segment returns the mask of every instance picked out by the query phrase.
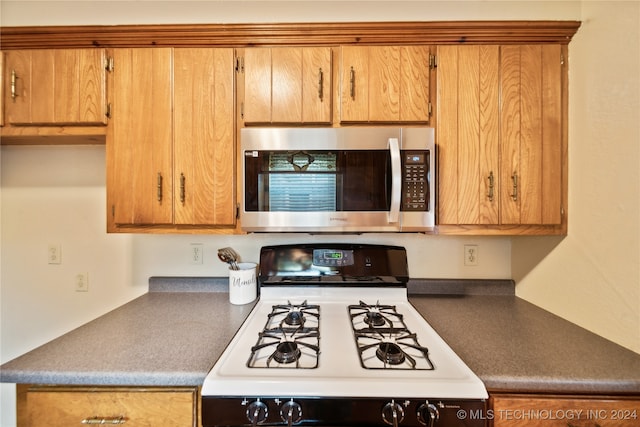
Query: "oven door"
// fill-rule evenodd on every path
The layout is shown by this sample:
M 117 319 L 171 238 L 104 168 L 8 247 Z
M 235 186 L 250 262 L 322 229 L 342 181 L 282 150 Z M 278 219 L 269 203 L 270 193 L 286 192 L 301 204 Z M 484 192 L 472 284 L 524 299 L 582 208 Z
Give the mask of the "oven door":
M 241 217 L 242 228 L 247 231 L 312 232 L 326 232 L 401 231 L 401 202 L 403 177 L 402 142 L 402 128 L 242 128 L 242 140 L 243 191 Z

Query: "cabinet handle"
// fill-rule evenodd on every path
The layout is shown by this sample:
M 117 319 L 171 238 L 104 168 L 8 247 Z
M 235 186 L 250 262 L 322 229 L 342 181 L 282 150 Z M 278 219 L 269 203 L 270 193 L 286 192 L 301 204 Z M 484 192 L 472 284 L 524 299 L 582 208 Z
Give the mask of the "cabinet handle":
M 492 171 L 490 171 L 488 178 L 489 186 L 488 184 L 489 191 L 487 196 L 490 202 L 494 202 L 494 176 Z
M 319 68 L 319 72 L 318 91 L 318 96 L 321 101 L 323 100 L 323 72 L 322 68 Z
M 350 96 L 354 101 L 355 99 L 355 71 L 353 67 L 351 65 L 350 72 Z
M 517 201 L 518 197 L 518 178 L 517 173 L 514 172 L 514 173 L 511 178 L 512 178 L 513 186 L 513 191 L 511 195 L 511 197 L 513 201 Z
M 160 172 L 158 172 L 157 177 L 157 201 L 160 202 L 162 201 L 162 184 L 163 180 L 162 176 Z
M 11 79 L 10 83 L 11 89 L 11 97 L 14 102 L 17 96 L 17 92 L 16 87 L 17 74 L 15 70 L 12 70 L 11 75 Z
M 105 425 L 118 425 L 125 424 L 126 420 L 123 416 L 115 417 L 99 417 L 95 416 L 90 418 L 86 418 L 81 421 L 82 424 L 87 424 L 94 425 L 98 424 Z
M 180 178 L 180 201 L 184 206 L 185 202 L 185 177 L 183 173 L 181 173 Z

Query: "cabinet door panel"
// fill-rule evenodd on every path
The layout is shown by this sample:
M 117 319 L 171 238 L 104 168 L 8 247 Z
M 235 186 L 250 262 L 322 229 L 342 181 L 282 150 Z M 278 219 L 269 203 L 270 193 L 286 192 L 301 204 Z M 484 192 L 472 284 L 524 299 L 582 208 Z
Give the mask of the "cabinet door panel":
M 12 98 L 7 107 L 9 123 L 28 125 L 85 125 L 106 124 L 106 90 L 105 53 L 103 49 L 47 49 L 49 50 L 13 51 L 8 54 L 7 68 L 8 84 L 10 84 L 12 72 L 16 77 L 16 96 Z
M 501 102 L 501 150 L 500 199 L 501 203 L 500 224 L 520 224 L 520 204 L 523 197 L 518 197 L 518 191 L 522 184 L 522 178 L 519 174 L 520 168 L 521 109 L 520 101 L 521 97 L 521 59 L 519 46 L 503 46 L 501 50 L 501 80 L 500 84 Z
M 31 51 L 6 51 L 6 77 L 5 82 L 6 92 L 10 98 L 6 104 L 7 123 L 29 123 L 31 119 L 31 90 L 30 86 L 31 78 Z M 12 84 L 16 84 L 12 90 Z
M 179 391 L 99 391 L 83 388 L 77 390 L 67 389 L 63 391 L 28 391 L 27 396 L 27 427 L 65 427 L 77 425 L 83 425 L 92 420 L 96 422 L 104 420 L 104 424 L 116 424 L 120 418 L 126 426 L 139 427 L 187 427 L 196 425 L 195 408 L 195 390 Z
M 154 48 L 150 49 L 114 49 L 115 69 L 113 75 L 113 117 L 107 137 L 108 198 L 113 220 L 116 224 L 171 224 L 173 220 L 171 86 L 171 48 Z
M 501 224 L 560 224 L 562 203 L 562 88 L 561 48 L 557 45 L 502 46 L 501 92 L 502 96 L 501 139 L 501 155 L 502 163 Z
M 266 123 L 271 122 L 271 96 L 272 92 L 271 87 L 272 83 L 271 54 L 271 49 L 267 48 L 253 48 L 251 49 L 245 49 L 244 58 L 245 80 L 244 120 L 247 122 Z
M 186 48 L 176 48 L 174 52 L 174 163 L 175 167 L 174 187 L 178 193 L 175 197 L 175 223 L 194 225 L 233 225 L 235 217 L 234 157 L 233 65 L 234 57 L 232 49 Z
M 498 220 L 499 130 L 499 111 L 498 82 L 499 50 L 497 46 L 443 46 L 438 48 L 439 64 L 438 80 L 439 190 L 439 224 L 496 224 Z M 491 199 L 491 181 L 494 186 Z
M 303 84 L 302 59 L 302 49 L 298 48 L 277 48 L 271 50 L 272 68 L 272 107 L 271 121 L 276 123 L 297 122 L 302 122 L 302 88 Z
M 310 47 L 302 49 L 302 79 L 303 83 L 302 106 L 302 121 L 308 123 L 331 123 L 332 91 L 332 71 L 331 48 L 323 47 Z
M 623 399 L 590 397 L 569 397 L 557 396 L 545 398 L 536 396 L 520 395 L 516 396 L 496 396 L 492 397 L 493 407 L 493 427 L 565 427 L 569 426 L 578 427 L 634 427 L 640 424 L 640 401 L 636 399 Z
M 482 183 L 479 190 L 479 224 L 497 224 L 499 219 L 499 206 L 498 195 L 500 190 L 499 173 L 499 147 L 500 137 L 499 130 L 500 122 L 499 99 L 496 95 L 499 89 L 499 78 L 500 50 L 498 46 L 479 46 L 480 65 L 479 72 L 479 112 L 480 116 L 479 137 L 480 168 L 478 180 Z
M 369 98 L 369 121 L 398 121 L 400 118 L 400 48 L 395 46 L 388 47 L 372 47 L 368 48 L 369 54 L 369 82 L 368 86 Z
M 438 57 L 439 61 L 437 77 L 437 103 L 438 167 L 438 224 L 459 224 L 458 217 L 458 194 L 457 189 L 459 177 L 458 168 L 458 63 L 458 46 L 438 46 Z
M 402 121 L 418 121 L 427 122 L 429 119 L 429 96 L 430 92 L 429 81 L 430 70 L 429 67 L 429 59 L 430 51 L 428 46 L 407 46 L 400 48 L 400 114 L 399 119 Z
M 369 59 L 368 48 L 364 47 L 344 46 L 341 49 L 341 110 L 340 115 L 341 121 L 349 122 L 352 121 L 368 121 L 369 115 L 369 89 L 368 85 L 369 79 Z
M 543 107 L 542 116 L 542 162 L 544 166 L 542 171 L 541 196 L 543 201 L 541 223 L 546 224 L 562 224 L 562 202 L 563 196 L 562 192 L 563 184 L 562 167 L 563 157 L 562 146 L 560 142 L 563 138 L 562 123 L 563 112 L 562 99 L 562 54 L 560 45 L 544 45 L 542 49 L 542 103 Z
M 461 176 L 458 185 L 458 208 L 459 212 L 458 219 L 462 224 L 477 224 L 479 220 L 479 204 L 481 181 L 480 175 L 479 140 L 480 131 L 479 78 L 480 60 L 478 46 L 462 46 L 459 51 L 458 63 L 459 71 L 458 112 L 459 139 L 458 146 L 458 171 Z

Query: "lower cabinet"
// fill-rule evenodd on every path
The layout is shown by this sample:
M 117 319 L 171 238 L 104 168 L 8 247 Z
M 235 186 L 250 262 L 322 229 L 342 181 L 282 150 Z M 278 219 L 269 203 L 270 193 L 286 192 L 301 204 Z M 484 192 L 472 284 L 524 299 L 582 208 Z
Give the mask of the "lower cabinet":
M 506 394 L 493 394 L 491 398 L 492 408 L 488 415 L 494 427 L 600 427 L 636 427 L 640 425 L 640 396 L 623 397 L 619 396 L 557 395 Z
M 195 427 L 199 425 L 198 416 L 198 387 L 105 387 L 18 385 L 18 427 L 65 427 L 77 425 L 125 425 L 129 427 Z

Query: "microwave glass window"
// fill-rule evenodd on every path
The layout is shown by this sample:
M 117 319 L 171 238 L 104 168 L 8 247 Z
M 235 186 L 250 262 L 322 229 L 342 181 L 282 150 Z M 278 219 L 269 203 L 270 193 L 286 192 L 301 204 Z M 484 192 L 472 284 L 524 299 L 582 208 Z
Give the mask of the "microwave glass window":
M 345 150 L 343 151 L 251 151 L 245 153 L 245 210 L 250 211 L 386 211 L 390 206 L 390 156 L 388 150 Z

